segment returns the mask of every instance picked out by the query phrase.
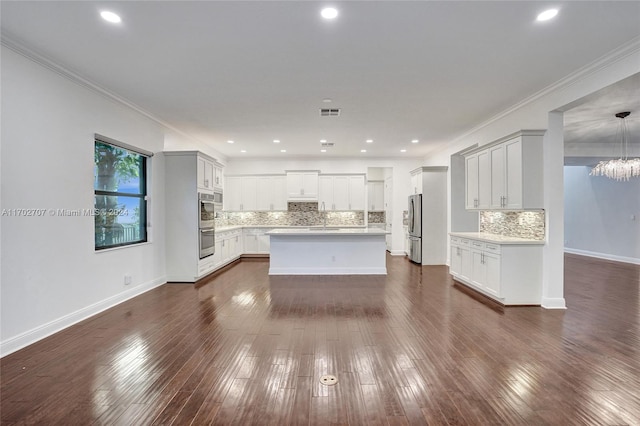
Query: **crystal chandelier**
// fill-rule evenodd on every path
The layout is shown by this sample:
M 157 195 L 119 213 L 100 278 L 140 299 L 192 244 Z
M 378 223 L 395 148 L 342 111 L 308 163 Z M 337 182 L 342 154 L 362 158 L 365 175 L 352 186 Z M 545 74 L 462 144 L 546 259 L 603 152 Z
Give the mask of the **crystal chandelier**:
M 632 177 L 636 177 L 640 176 L 640 158 L 636 158 L 628 159 L 627 155 L 628 147 L 628 138 L 626 121 L 626 117 L 630 115 L 630 112 L 621 112 L 614 115 L 620 119 L 616 139 L 621 132 L 621 151 L 620 158 L 599 162 L 590 172 L 590 176 L 603 176 L 620 181 L 627 181 Z

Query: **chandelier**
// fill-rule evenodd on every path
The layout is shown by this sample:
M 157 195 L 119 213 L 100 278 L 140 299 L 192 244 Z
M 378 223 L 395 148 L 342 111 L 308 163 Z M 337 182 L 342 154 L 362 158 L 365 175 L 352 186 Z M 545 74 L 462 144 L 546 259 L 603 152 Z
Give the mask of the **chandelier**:
M 620 181 L 627 181 L 632 177 L 636 177 L 640 176 L 640 158 L 636 158 L 628 159 L 628 138 L 626 121 L 626 117 L 630 115 L 630 112 L 621 112 L 614 115 L 620 119 L 616 136 L 617 141 L 619 132 L 621 135 L 620 158 L 606 161 L 600 161 L 590 172 L 590 176 L 603 176 Z

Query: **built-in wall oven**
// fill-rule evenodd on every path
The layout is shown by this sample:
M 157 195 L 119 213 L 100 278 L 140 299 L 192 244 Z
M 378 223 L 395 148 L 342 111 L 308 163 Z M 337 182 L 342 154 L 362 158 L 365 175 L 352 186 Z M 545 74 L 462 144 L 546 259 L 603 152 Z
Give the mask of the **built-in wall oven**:
M 214 199 L 214 195 L 206 193 L 199 193 L 199 229 L 214 228 L 215 221 L 215 217 L 216 203 Z
M 206 228 L 204 229 L 199 229 L 199 258 L 202 259 L 209 256 L 213 255 L 215 252 L 215 228 Z
M 199 258 L 201 259 L 213 255 L 215 252 L 215 215 L 216 207 L 215 198 L 213 194 L 205 193 L 199 193 L 198 200 L 199 222 Z

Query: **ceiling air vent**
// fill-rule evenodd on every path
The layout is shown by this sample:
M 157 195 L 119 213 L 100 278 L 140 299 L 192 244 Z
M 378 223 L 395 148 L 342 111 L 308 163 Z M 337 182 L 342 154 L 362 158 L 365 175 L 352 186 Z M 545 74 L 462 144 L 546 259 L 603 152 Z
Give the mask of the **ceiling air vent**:
M 340 114 L 340 109 L 338 108 L 323 108 L 321 109 L 320 110 L 320 116 L 324 117 L 327 116 L 339 116 Z
M 321 143 L 321 146 L 324 147 L 333 147 L 334 145 L 334 143 L 330 142 L 325 142 Z

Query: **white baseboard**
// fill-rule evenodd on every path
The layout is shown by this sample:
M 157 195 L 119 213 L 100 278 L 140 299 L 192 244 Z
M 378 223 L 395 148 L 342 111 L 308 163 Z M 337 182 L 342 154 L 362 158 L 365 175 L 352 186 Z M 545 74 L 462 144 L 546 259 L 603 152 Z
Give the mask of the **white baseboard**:
M 403 250 L 391 250 L 393 251 L 389 251 L 390 255 L 395 256 L 403 256 L 407 255 L 405 251 Z
M 565 253 L 575 254 L 584 256 L 597 258 L 607 260 L 633 264 L 640 265 L 640 259 L 638 258 L 620 256 L 602 253 L 570 248 L 565 247 L 564 249 Z
M 566 308 L 565 299 L 563 298 L 547 298 L 543 297 L 542 300 L 541 306 L 546 309 L 568 309 Z
M 164 276 L 134 287 L 121 293 L 83 308 L 42 325 L 0 342 L 0 357 L 3 357 L 60 331 L 88 318 L 106 310 L 123 302 L 146 292 L 167 282 Z

